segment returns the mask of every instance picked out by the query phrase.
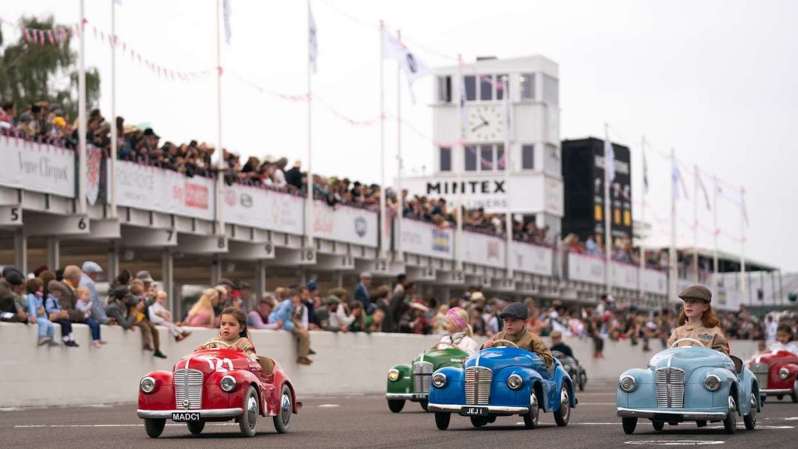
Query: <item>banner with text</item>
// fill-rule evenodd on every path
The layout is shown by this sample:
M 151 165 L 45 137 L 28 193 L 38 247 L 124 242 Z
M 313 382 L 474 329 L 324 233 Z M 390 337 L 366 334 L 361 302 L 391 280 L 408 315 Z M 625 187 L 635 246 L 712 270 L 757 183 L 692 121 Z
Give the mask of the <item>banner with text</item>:
M 299 235 L 303 234 L 303 215 L 304 199 L 298 196 L 259 188 L 240 185 L 226 186 L 223 190 L 223 217 L 225 222 L 240 225 Z
M 572 252 L 568 254 L 568 276 L 569 280 L 601 284 L 605 284 L 605 262 L 602 258 L 583 255 Z
M 0 158 L 5 162 L 5 166 L 0 172 L 0 186 L 8 187 L 74 198 L 76 194 L 76 173 L 75 156 L 73 151 L 50 145 L 29 142 L 12 137 L 0 136 Z
M 611 272 L 612 276 L 612 286 L 622 288 L 633 290 L 639 290 L 638 279 L 638 267 L 628 264 L 616 262 L 611 262 L 612 270 Z
M 468 263 L 491 266 L 501 268 L 505 268 L 505 249 L 506 243 L 503 238 L 470 232 L 463 232 L 463 261 Z
M 313 236 L 319 238 L 373 247 L 378 246 L 378 216 L 376 212 L 362 209 L 344 206 L 331 207 L 317 200 L 314 205 L 314 213 Z
M 147 166 L 125 161 L 119 161 L 115 164 L 117 196 L 117 202 L 119 206 L 133 207 L 143 209 L 208 220 L 214 220 L 213 199 L 213 180 L 197 176 L 193 177 L 188 177 L 173 171 Z
M 454 231 L 451 229 L 441 229 L 432 224 L 407 219 L 403 219 L 401 225 L 401 247 L 403 252 L 439 258 L 450 259 L 454 259 Z
M 511 259 L 512 269 L 516 271 L 531 273 L 548 276 L 553 276 L 553 251 L 551 248 L 519 242 L 513 242 L 512 247 Z

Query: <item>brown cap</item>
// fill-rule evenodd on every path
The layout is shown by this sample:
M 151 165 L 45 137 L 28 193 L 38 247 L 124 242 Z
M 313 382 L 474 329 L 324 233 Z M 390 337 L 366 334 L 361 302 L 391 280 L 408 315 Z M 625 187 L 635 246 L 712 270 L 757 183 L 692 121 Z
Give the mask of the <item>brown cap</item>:
M 712 295 L 709 289 L 701 285 L 693 285 L 680 292 L 678 296 L 683 300 L 692 299 L 696 299 L 701 300 L 710 304 Z

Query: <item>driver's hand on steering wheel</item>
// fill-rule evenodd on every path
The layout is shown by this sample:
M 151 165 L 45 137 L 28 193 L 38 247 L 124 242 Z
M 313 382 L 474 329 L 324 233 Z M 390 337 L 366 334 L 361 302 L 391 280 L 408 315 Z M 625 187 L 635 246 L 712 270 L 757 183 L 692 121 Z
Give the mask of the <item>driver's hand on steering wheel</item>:
M 489 339 L 483 343 L 482 347 L 484 348 L 488 348 L 493 347 L 494 343 L 493 338 Z

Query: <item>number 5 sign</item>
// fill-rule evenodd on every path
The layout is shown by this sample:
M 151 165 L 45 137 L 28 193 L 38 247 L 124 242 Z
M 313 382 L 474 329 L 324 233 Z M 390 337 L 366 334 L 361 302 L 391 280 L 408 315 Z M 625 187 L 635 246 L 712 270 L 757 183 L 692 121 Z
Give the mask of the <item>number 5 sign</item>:
M 22 217 L 23 216 L 22 207 L 17 205 L 11 206 L 0 206 L 0 225 L 13 226 L 18 226 L 23 224 Z

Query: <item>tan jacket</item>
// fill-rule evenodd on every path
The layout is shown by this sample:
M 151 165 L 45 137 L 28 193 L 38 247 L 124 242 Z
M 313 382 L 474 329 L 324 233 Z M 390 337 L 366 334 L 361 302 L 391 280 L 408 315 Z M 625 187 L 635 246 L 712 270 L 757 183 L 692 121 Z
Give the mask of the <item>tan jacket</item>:
M 700 325 L 685 324 L 674 329 L 668 341 L 668 346 L 679 339 L 686 338 L 692 338 L 701 341 L 706 347 L 723 352 L 728 355 L 730 354 L 730 346 L 728 341 L 722 331 L 719 327 L 708 328 Z M 682 342 L 679 346 L 689 346 L 690 342 Z
M 537 354 L 543 358 L 548 368 L 551 368 L 553 364 L 553 357 L 550 351 L 541 338 L 525 329 L 523 333 L 519 335 L 512 335 L 505 331 L 501 331 L 492 338 L 491 341 L 504 340 L 508 340 L 518 345 L 519 348 L 528 350 Z

